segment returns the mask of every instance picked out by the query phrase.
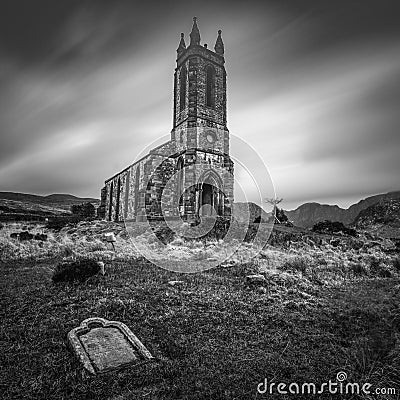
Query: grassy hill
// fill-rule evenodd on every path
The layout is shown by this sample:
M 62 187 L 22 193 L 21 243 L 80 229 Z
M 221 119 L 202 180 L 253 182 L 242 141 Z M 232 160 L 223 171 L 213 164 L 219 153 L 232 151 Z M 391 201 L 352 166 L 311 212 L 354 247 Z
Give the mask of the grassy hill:
M 343 238 L 340 245 L 328 243 L 330 238 L 312 233 L 305 239 L 300 229 L 282 227 L 255 260 L 242 256 L 249 243 L 240 250 L 236 261 L 229 267 L 221 265 L 209 271 L 193 274 L 174 273 L 155 266 L 138 255 L 119 224 L 103 221 L 81 222 L 74 230 L 69 228 L 57 233 L 46 231 L 50 239 L 42 244 L 13 241 L 4 227 L 0 232 L 0 281 L 3 337 L 1 342 L 3 397 L 9 399 L 110 399 L 114 400 L 147 399 L 242 400 L 267 398 L 282 399 L 281 394 L 258 395 L 256 387 L 266 379 L 270 382 L 335 382 L 338 371 L 346 372 L 349 382 L 371 383 L 372 388 L 400 388 L 400 353 L 400 263 L 373 242 L 366 241 L 363 251 L 354 252 L 355 238 Z M 155 357 L 156 361 L 93 377 L 87 375 L 67 345 L 67 333 L 87 318 L 94 316 L 121 321 L 131 329 Z M 106 261 L 106 274 L 93 276 L 83 283 L 53 283 L 51 277 L 56 265 L 72 251 L 75 257 L 92 257 Z M 114 231 L 117 238 L 115 254 L 101 239 L 103 231 Z M 255 285 L 248 284 L 247 274 L 260 273 L 265 279 Z M 213 253 L 216 243 L 201 243 L 201 250 Z M 325 393 L 318 398 L 351 398 Z M 308 399 L 315 396 L 304 394 L 284 398 Z M 174 247 L 187 246 L 176 241 Z M 388 400 L 394 396 L 379 396 Z M 187 248 L 195 251 L 196 247 L 192 245 Z M 170 281 L 180 282 L 171 286 Z
M 80 204 L 86 202 L 90 202 L 95 204 L 99 203 L 99 199 L 91 198 L 81 198 L 73 195 L 67 194 L 52 194 L 45 196 L 31 194 L 11 192 L 0 192 L 0 200 L 6 200 L 17 201 L 23 203 L 32 204 L 32 203 L 36 204 L 53 206 L 57 205 L 65 210 L 74 204 Z
M 70 209 L 72 205 L 89 202 L 96 206 L 99 206 L 99 200 L 92 198 L 81 198 L 67 194 L 53 194 L 46 196 L 42 196 L 30 194 L 9 192 L 0 192 L 0 221 L 31 220 L 42 220 L 48 217 L 70 214 Z

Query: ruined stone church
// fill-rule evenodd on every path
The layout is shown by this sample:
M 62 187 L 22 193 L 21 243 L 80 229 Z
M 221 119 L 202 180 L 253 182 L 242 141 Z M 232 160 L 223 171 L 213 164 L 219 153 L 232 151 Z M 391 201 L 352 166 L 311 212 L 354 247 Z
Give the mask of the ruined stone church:
M 105 181 L 105 185 L 101 191 L 101 203 L 98 214 L 108 221 L 137 221 L 180 218 L 191 221 L 203 216 L 210 215 L 230 216 L 233 202 L 233 163 L 229 154 L 229 134 L 227 123 L 226 75 L 224 53 L 224 46 L 219 29 L 213 52 L 206 44 L 202 45 L 196 18 L 193 18 L 193 25 L 190 35 L 190 44 L 186 46 L 183 32 L 178 46 L 174 82 L 173 127 L 169 141 L 151 150 L 147 155 Z

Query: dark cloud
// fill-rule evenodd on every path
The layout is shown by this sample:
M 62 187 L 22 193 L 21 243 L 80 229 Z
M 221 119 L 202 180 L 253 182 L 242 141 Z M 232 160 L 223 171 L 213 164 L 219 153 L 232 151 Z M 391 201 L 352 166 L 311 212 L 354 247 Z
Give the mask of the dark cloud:
M 397 54 L 400 40 L 400 26 L 397 21 L 398 1 L 360 1 L 296 0 L 200 3 L 191 0 L 171 2 L 100 1 L 94 0 L 60 2 L 39 0 L 27 1 L 3 1 L 0 22 L 0 183 L 2 190 L 29 191 L 37 193 L 70 192 L 78 195 L 97 196 L 103 180 L 129 164 L 147 144 L 170 131 L 172 122 L 172 80 L 179 32 L 189 33 L 193 15 L 198 16 L 203 43 L 214 45 L 217 29 L 222 28 L 225 42 L 228 79 L 228 124 L 231 132 L 248 141 L 261 155 L 271 170 L 277 193 L 290 205 L 314 199 L 346 202 L 369 194 L 398 189 L 399 114 L 397 108 L 400 101 L 400 58 Z M 233 149 L 240 158 L 240 149 Z

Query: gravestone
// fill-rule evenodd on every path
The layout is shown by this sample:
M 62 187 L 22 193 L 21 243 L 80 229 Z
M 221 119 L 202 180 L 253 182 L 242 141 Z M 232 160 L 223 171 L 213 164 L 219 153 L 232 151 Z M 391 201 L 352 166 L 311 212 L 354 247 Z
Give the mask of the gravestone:
M 121 368 L 128 365 L 137 364 L 145 361 L 154 359 L 152 355 L 140 341 L 125 324 L 117 321 L 110 321 L 97 317 L 84 320 L 79 327 L 72 329 L 68 334 L 68 340 L 73 350 L 83 365 L 86 370 L 93 374 L 98 374 Z

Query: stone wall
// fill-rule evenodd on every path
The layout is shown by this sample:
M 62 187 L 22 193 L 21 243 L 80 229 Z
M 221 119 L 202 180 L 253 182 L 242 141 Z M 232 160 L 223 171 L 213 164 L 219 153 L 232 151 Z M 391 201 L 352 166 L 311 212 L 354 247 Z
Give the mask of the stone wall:
M 147 156 L 129 167 L 106 182 L 104 190 L 105 194 L 105 219 L 114 221 L 133 220 L 139 220 L 147 218 L 154 219 L 165 217 L 177 217 L 182 213 L 185 218 L 191 219 L 195 217 L 199 207 L 198 190 L 203 177 L 209 172 L 218 177 L 219 189 L 225 194 L 224 209 L 230 216 L 230 208 L 233 201 L 233 163 L 228 155 L 202 150 L 189 150 L 179 154 L 175 154 L 171 157 L 151 153 Z M 178 158 L 183 159 L 183 186 L 189 189 L 183 194 L 183 209 L 179 210 L 178 206 L 179 202 L 178 184 L 176 174 L 178 170 Z

